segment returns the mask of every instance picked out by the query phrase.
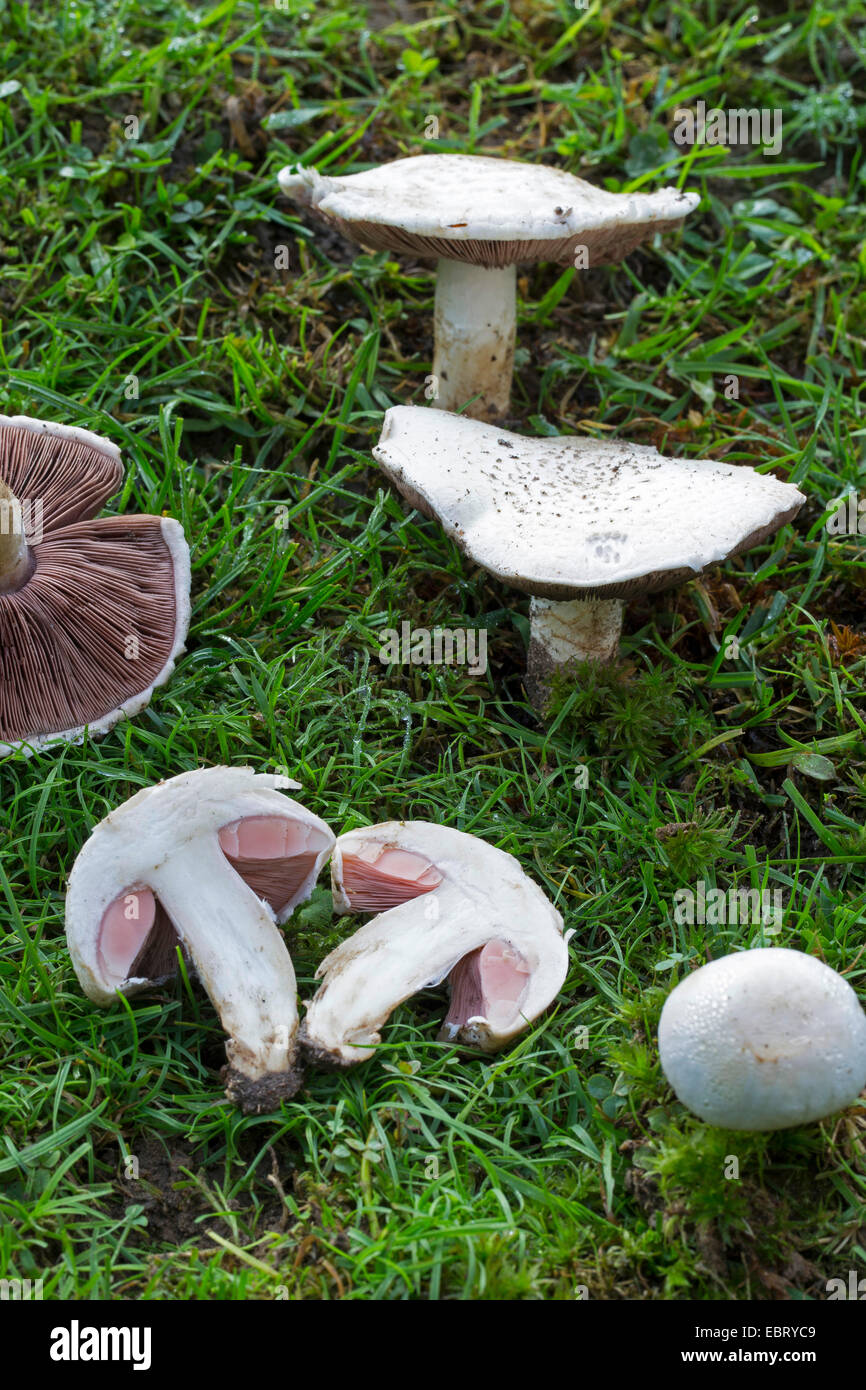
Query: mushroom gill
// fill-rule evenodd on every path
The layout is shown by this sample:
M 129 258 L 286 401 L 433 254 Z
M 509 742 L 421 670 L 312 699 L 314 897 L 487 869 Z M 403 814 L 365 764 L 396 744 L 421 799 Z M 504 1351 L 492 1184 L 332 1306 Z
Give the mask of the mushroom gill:
M 110 518 L 69 526 L 50 535 L 32 549 L 32 569 L 27 579 L 12 592 L 0 593 L 0 738 L 9 744 L 93 724 L 152 686 L 171 660 L 175 647 L 178 615 L 174 561 L 161 518 L 135 516 Z
M 146 705 L 155 687 L 166 681 L 183 646 L 189 619 L 189 554 L 182 527 L 171 518 L 141 516 L 94 519 L 96 513 L 120 485 L 123 475 L 118 448 L 109 441 L 81 429 L 23 417 L 0 417 L 0 755 L 18 749 L 27 756 L 53 740 L 79 740 L 86 728 L 98 735 Z

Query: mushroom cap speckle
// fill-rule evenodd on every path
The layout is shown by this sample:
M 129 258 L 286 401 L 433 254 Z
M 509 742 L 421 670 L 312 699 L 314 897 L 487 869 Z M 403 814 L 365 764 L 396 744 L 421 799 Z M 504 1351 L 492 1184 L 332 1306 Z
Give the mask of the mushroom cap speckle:
M 661 1015 L 658 1038 L 662 1069 L 680 1101 L 707 1123 L 727 1129 L 774 1130 L 817 1121 L 854 1102 L 866 1083 L 866 1017 L 853 990 L 839 974 L 813 956 L 786 948 L 760 948 L 729 955 L 705 965 L 682 981 L 668 997 Z
M 796 487 L 752 470 L 706 459 L 669 459 L 648 446 L 570 437 L 532 439 L 448 412 L 421 407 L 394 407 L 387 412 L 381 438 L 372 453 L 404 496 L 427 517 L 437 517 L 449 535 L 471 559 L 514 588 L 544 599 L 626 598 L 681 583 L 709 565 L 754 546 L 795 516 L 805 499 Z
M 576 247 L 586 245 L 590 266 L 620 260 L 656 230 L 678 224 L 699 204 L 699 195 L 668 187 L 652 193 L 608 193 L 561 169 L 486 156 L 450 154 L 428 154 L 399 159 L 356 174 L 337 177 L 319 174 L 315 169 L 284 168 L 278 177 L 283 191 L 338 225 L 346 236 L 378 249 L 403 251 L 422 256 L 462 259 L 488 266 L 502 266 L 530 260 L 573 263 Z

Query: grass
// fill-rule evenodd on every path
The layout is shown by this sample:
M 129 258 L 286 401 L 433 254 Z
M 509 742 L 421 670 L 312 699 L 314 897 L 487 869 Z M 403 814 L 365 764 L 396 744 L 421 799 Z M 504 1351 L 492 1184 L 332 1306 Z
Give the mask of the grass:
M 818 954 L 865 994 L 864 554 L 859 536 L 829 536 L 822 521 L 834 497 L 866 488 L 861 399 L 866 321 L 862 139 L 866 33 L 860 0 L 692 5 L 672 0 L 396 5 L 97 0 L 39 6 L 0 0 L 2 166 L 0 220 L 3 407 L 97 429 L 122 444 L 128 477 L 116 509 L 171 513 L 183 521 L 193 550 L 194 616 L 187 656 L 148 710 L 101 741 L 0 765 L 0 1276 L 43 1279 L 46 1298 L 325 1299 L 824 1298 L 828 1279 L 866 1270 L 863 1103 L 821 1124 L 767 1136 L 705 1128 L 676 1102 L 659 1070 L 654 1031 L 666 992 L 692 965 L 734 949 L 773 942 Z M 629 608 L 622 662 L 560 688 L 550 722 L 539 724 L 524 699 L 526 602 L 476 569 L 384 484 L 369 455 L 388 405 L 422 400 L 432 352 L 432 268 L 358 251 L 298 213 L 276 190 L 276 170 L 292 159 L 337 171 L 437 148 L 556 163 L 613 190 L 681 183 L 704 196 L 682 233 L 582 277 L 545 264 L 522 273 L 513 425 L 531 433 L 615 434 L 677 454 L 748 463 L 800 484 L 809 499 L 796 525 L 751 555 Z M 206 998 L 186 982 L 104 1013 L 82 998 L 62 932 L 64 880 L 91 826 L 144 784 L 217 761 L 287 771 L 336 830 L 395 817 L 437 818 L 514 852 L 574 927 L 571 973 L 555 1009 L 499 1058 L 470 1060 L 433 1041 L 444 1004 L 432 991 L 399 1008 L 375 1060 L 342 1077 L 320 1074 L 278 1114 L 245 1119 L 222 1100 L 223 1033 Z M 378 634 L 406 620 L 419 627 L 479 625 L 489 630 L 490 671 L 381 666 Z M 782 152 L 674 144 L 673 111 L 697 103 L 784 110 Z M 677 925 L 673 894 L 696 881 L 782 891 L 781 928 Z M 324 885 L 285 930 L 305 998 L 318 960 L 352 925 L 334 919 Z

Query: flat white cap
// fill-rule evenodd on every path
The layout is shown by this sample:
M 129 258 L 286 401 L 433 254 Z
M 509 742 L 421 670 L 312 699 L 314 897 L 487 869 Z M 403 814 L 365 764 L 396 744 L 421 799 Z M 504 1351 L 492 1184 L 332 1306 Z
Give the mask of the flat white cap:
M 399 159 L 360 173 L 337 177 L 319 174 L 317 170 L 284 168 L 277 177 L 284 192 L 336 223 L 347 237 L 375 248 L 410 252 L 422 256 L 469 260 L 480 265 L 502 266 L 530 260 L 573 263 L 576 247 L 586 245 L 590 266 L 620 260 L 655 231 L 677 225 L 700 203 L 699 195 L 668 187 L 652 193 L 612 194 L 557 168 L 486 156 L 430 154 Z
M 583 597 L 624 598 L 681 583 L 709 565 L 754 546 L 795 516 L 805 499 L 798 489 L 769 475 L 707 459 L 669 459 L 649 446 L 571 437 L 531 439 L 449 412 L 420 407 L 395 407 L 388 410 L 375 457 L 404 496 L 426 516 L 438 518 L 448 534 L 470 558 L 510 586 L 536 596 L 560 601 Z

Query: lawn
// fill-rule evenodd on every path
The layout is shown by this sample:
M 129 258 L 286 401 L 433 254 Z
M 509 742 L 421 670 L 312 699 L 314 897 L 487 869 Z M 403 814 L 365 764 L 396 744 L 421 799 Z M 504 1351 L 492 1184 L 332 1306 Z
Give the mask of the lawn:
M 865 14 L 860 0 L 720 4 L 674 0 L 480 0 L 474 4 L 145 0 L 0 0 L 0 297 L 3 409 L 94 429 L 121 445 L 128 479 L 109 511 L 165 513 L 182 521 L 193 552 L 193 618 L 187 653 L 147 710 L 98 741 L 0 762 L 0 1277 L 42 1279 L 49 1299 L 825 1299 L 828 1279 L 866 1274 L 866 1109 L 772 1135 L 707 1128 L 676 1101 L 659 1068 L 655 1031 L 665 995 L 694 965 L 749 945 L 785 945 L 820 956 L 866 998 L 866 733 L 863 539 L 825 525 L 834 498 L 866 491 L 861 398 L 866 340 Z M 570 976 L 555 1006 L 504 1054 L 479 1060 L 435 1041 L 444 995 L 430 990 L 396 1011 L 375 1059 L 341 1075 L 319 1073 L 277 1113 L 244 1117 L 223 1099 L 224 1036 L 207 997 L 189 980 L 102 1012 L 82 996 L 63 935 L 65 878 L 93 825 L 144 785 L 218 762 L 287 773 L 336 832 L 390 818 L 434 819 L 514 853 L 573 928 Z M 388 406 L 424 402 L 432 352 L 433 266 L 409 257 L 359 251 L 280 194 L 276 172 L 293 160 L 340 173 L 435 149 L 555 164 L 613 191 L 677 184 L 703 194 L 682 232 L 648 243 L 621 265 L 582 272 L 544 264 L 519 270 L 518 352 L 510 429 L 650 443 L 672 455 L 748 464 L 801 486 L 808 503 L 773 541 L 677 589 L 631 603 L 619 662 L 560 685 L 547 721 L 532 712 L 524 688 L 528 601 L 475 567 L 387 484 L 370 455 Z M 402 624 L 485 629 L 489 669 L 382 664 L 380 634 Z M 702 102 L 783 112 L 782 148 L 675 143 L 674 111 Z M 784 912 L 773 924 L 678 924 L 674 894 L 699 883 L 779 892 Z M 333 915 L 326 879 L 284 929 L 304 999 L 319 960 L 356 925 Z

